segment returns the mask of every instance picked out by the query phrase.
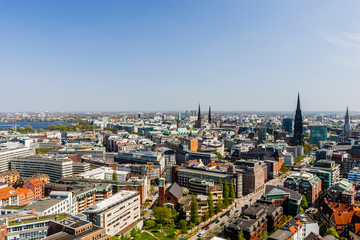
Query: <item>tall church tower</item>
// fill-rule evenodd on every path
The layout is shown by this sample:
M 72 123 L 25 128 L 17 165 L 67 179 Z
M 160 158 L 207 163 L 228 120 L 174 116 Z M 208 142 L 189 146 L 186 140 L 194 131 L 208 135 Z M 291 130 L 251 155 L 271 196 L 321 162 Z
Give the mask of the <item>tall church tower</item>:
M 211 113 L 211 106 L 209 106 L 208 120 L 209 124 L 213 123 L 212 122 Z
M 199 103 L 198 112 L 198 116 L 196 124 L 196 128 L 199 129 L 201 129 L 201 114 L 200 105 Z
M 344 136 L 345 138 L 350 137 L 351 137 L 351 133 L 350 118 L 348 110 L 348 106 L 347 108 L 345 117 L 344 132 Z
M 304 143 L 303 124 L 302 119 L 302 115 L 300 105 L 300 97 L 298 92 L 298 94 L 297 107 L 295 115 L 294 126 L 294 134 L 291 142 L 293 146 L 303 145 Z
M 177 121 L 177 128 L 181 128 L 182 123 L 181 122 L 181 116 L 180 112 L 178 112 Z

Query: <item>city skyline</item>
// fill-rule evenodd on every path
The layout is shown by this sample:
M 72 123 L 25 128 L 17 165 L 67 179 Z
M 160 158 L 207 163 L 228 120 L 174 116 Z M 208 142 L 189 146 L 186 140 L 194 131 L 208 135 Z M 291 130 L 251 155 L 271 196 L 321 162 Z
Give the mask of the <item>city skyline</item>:
M 360 32 L 358 26 L 360 19 L 360 3 L 356 1 L 339 2 L 333 1 L 280 1 L 254 3 L 247 1 L 179 1 L 109 1 L 105 2 L 91 1 L 84 2 L 74 1 L 28 2 L 22 1 L 0 2 L 1 42 L 2 49 L 0 53 L 2 90 L 0 98 L 5 104 L 0 107 L 0 112 L 61 111 L 102 112 L 149 111 L 176 111 L 196 108 L 198 102 L 211 105 L 214 111 L 271 112 L 282 111 L 291 112 L 295 111 L 297 91 L 301 94 L 303 111 L 332 111 L 345 112 L 347 105 L 352 113 L 360 110 L 359 82 L 360 72 Z

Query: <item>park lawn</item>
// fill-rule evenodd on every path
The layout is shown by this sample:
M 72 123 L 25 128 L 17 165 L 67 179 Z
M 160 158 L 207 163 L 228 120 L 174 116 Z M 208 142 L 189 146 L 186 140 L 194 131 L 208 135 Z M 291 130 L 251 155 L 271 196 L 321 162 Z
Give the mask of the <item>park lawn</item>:
M 177 229 L 173 227 L 174 228 L 163 228 L 161 233 L 158 232 L 158 229 L 149 229 L 148 231 L 152 233 L 155 236 L 160 238 L 158 239 L 164 240 L 171 239 L 171 238 L 173 234 Z M 165 238 L 164 233 L 164 231 L 167 235 Z
M 148 233 L 144 232 L 142 232 L 142 233 L 138 239 L 139 240 L 157 240 L 155 238 Z

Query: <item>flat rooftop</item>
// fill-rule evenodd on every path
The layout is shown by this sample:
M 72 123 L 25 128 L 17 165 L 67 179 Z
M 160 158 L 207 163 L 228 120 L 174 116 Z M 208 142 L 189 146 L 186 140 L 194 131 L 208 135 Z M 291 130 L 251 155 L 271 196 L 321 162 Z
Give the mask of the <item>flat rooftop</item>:
M 60 202 L 66 200 L 62 198 L 56 199 L 58 198 L 49 198 L 51 199 L 46 199 L 38 200 L 36 203 L 32 204 L 31 205 L 26 207 L 26 209 L 33 209 L 37 212 L 42 212 L 46 210 L 56 204 Z
M 103 211 L 109 209 L 109 208 L 122 202 L 132 198 L 138 195 L 138 192 L 134 191 L 120 191 L 112 196 L 101 201 L 97 203 L 92 205 L 86 209 L 86 212 L 91 212 L 91 213 Z

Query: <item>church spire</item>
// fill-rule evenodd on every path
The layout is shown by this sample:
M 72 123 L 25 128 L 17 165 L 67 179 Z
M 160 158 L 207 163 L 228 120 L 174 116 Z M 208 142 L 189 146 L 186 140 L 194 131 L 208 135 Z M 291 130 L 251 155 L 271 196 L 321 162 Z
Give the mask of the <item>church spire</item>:
M 300 105 L 300 96 L 298 92 L 297 106 L 295 115 L 294 126 L 294 134 L 292 140 L 292 145 L 294 146 L 303 145 L 304 143 L 303 124 L 302 119 L 302 115 Z
M 300 106 L 300 95 L 298 91 L 297 107 L 298 108 L 296 109 L 301 111 Z
M 211 113 L 211 106 L 209 106 L 208 120 L 208 121 L 211 125 L 212 122 Z
M 343 134 L 345 138 L 347 137 L 351 137 L 351 131 L 350 118 L 348 108 L 347 106 L 345 118 L 344 129 L 344 134 Z
M 199 103 L 198 112 L 198 116 L 196 124 L 196 128 L 201 129 L 201 114 L 200 105 Z

